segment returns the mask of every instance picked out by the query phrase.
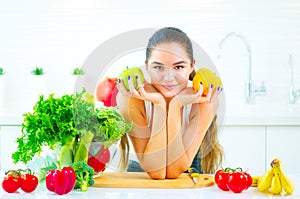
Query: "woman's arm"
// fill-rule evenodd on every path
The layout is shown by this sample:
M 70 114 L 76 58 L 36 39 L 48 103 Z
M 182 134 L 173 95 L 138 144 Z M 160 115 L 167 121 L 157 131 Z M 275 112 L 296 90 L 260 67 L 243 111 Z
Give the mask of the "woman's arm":
M 179 95 L 170 102 L 168 114 L 168 118 L 167 125 L 168 137 L 167 142 L 168 142 L 167 165 L 167 178 L 176 178 L 184 171 L 190 166 L 200 146 L 212 120 L 216 113 L 218 106 L 218 99 L 217 97 L 218 91 L 215 91 L 211 98 L 211 93 L 206 97 L 201 97 L 195 98 L 195 95 L 193 95 L 189 98 L 185 95 Z M 185 127 L 184 132 L 181 131 L 181 127 L 182 123 L 177 121 L 182 121 L 182 109 L 183 105 L 190 102 L 190 98 L 195 102 L 192 107 L 189 120 L 189 124 Z
M 166 175 L 166 111 L 166 107 L 165 102 L 160 100 L 160 103 L 155 103 L 153 106 L 153 116 L 149 126 L 147 122 L 146 110 L 145 109 L 144 100 L 139 99 L 134 97 L 130 97 L 123 95 L 119 93 L 117 97 L 117 102 L 121 113 L 126 121 L 134 123 L 134 127 L 129 134 L 135 151 L 142 167 L 149 175 L 152 179 L 164 179 Z

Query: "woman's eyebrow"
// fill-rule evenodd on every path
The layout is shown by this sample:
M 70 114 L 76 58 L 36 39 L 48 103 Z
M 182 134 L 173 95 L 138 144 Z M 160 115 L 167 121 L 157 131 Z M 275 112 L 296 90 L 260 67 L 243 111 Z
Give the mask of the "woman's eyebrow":
M 152 62 L 151 64 L 163 65 L 164 64 L 156 61 Z
M 182 64 L 182 63 L 186 64 L 186 62 L 184 61 L 180 61 L 173 64 L 174 65 Z

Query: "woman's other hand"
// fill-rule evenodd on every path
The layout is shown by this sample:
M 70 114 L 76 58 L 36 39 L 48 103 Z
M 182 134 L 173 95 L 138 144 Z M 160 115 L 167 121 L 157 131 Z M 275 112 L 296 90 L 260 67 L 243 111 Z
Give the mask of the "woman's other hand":
M 142 84 L 139 77 L 138 76 L 134 77 L 129 76 L 128 79 L 129 90 L 126 89 L 122 80 L 120 79 L 118 80 L 117 87 L 120 92 L 124 95 L 129 97 L 133 97 L 139 99 L 149 101 L 153 103 L 154 104 L 165 104 L 165 100 L 161 93 L 158 92 L 153 86 L 153 85 L 145 80 L 144 83 L 145 84 Z M 132 79 L 132 78 L 136 78 L 138 87 L 138 89 L 135 89 L 134 86 Z
M 213 85 L 210 86 L 208 91 L 207 95 L 203 95 L 203 87 L 201 83 L 200 85 L 200 89 L 197 91 L 195 91 L 192 87 L 188 87 L 182 90 L 174 99 L 176 99 L 180 107 L 181 107 L 187 104 L 204 103 L 208 103 L 214 101 L 222 90 L 223 89 L 219 87 L 215 89 L 213 89 Z

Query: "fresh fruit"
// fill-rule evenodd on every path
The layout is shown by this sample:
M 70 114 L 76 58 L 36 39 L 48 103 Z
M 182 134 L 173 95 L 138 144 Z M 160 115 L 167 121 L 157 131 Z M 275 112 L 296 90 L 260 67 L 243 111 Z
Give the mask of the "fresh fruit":
M 25 173 L 21 174 L 20 180 L 21 188 L 23 191 L 28 193 L 32 192 L 37 188 L 38 184 L 38 178 L 34 175 L 30 173 Z
M 217 185 L 221 190 L 225 191 L 229 191 L 228 186 L 227 188 L 227 184 L 229 177 L 229 172 L 227 172 L 227 170 L 220 169 L 215 173 L 215 177 L 214 178 Z
M 96 95 L 98 100 L 103 102 L 104 104 L 104 106 L 116 106 L 116 96 L 118 92 L 118 90 L 115 83 L 116 83 L 118 79 L 116 78 L 111 78 L 107 77 L 99 83 L 96 90 Z
M 240 193 L 244 190 L 248 189 L 251 185 L 252 183 L 252 179 L 251 175 L 246 172 L 243 172 L 241 168 L 237 168 L 233 169 L 231 168 L 230 168 L 223 169 L 219 169 L 215 174 L 215 181 L 218 187 L 219 188 L 224 191 L 231 191 L 234 193 Z
M 252 176 L 252 182 L 251 187 L 257 187 L 258 186 L 258 182 L 260 178 L 260 176 Z
M 193 78 L 193 89 L 197 91 L 200 89 L 200 82 L 202 83 L 203 87 L 203 94 L 206 95 L 207 95 L 209 88 L 210 85 L 213 85 L 213 89 L 215 89 L 222 86 L 222 82 L 220 78 L 208 68 L 200 68 L 196 73 L 194 77 Z
M 16 171 L 8 171 L 10 172 L 6 172 L 6 174 L 3 179 L 2 183 L 2 187 L 6 192 L 11 193 L 12 193 L 18 190 L 19 189 L 21 184 L 20 183 L 20 173 Z
M 273 168 L 270 169 L 264 174 L 259 178 L 258 182 L 258 186 L 257 186 L 259 191 L 263 192 L 267 191 L 270 187 L 272 182 L 273 174 Z
M 294 191 L 294 185 L 290 179 L 285 175 L 282 169 L 281 162 L 278 158 L 274 158 L 271 163 L 271 167 L 264 175 L 259 178 L 257 185 L 259 191 L 267 193 L 270 193 L 274 195 L 289 195 L 293 193 Z
M 270 189 L 270 192 L 275 195 L 280 195 L 281 191 L 282 191 L 282 187 L 280 179 L 280 172 L 279 174 L 278 168 L 274 167 L 276 168 L 273 168 L 273 176 Z
M 227 184 L 228 189 L 235 193 L 240 193 L 244 190 L 248 188 L 248 180 L 243 173 L 244 172 L 233 172 L 229 174 L 229 178 Z
M 129 82 L 128 84 L 129 79 L 131 79 L 133 83 L 135 89 L 138 89 L 137 78 L 137 76 L 142 84 L 144 83 L 144 76 L 142 71 L 139 67 L 135 67 L 129 68 L 128 67 L 120 74 L 120 78 L 123 82 L 126 89 L 129 90 Z
M 293 183 L 292 182 L 283 172 L 280 166 L 279 169 L 280 175 L 280 179 L 282 186 L 283 190 L 285 191 L 286 195 L 289 195 L 293 193 L 295 188 Z
M 34 175 L 32 174 L 30 169 L 25 170 L 21 169 L 17 169 L 19 170 L 10 170 L 7 172 L 6 172 L 2 183 L 2 187 L 6 192 L 11 193 L 15 192 L 20 188 L 25 192 L 29 193 L 32 192 L 37 188 L 38 184 L 38 178 Z

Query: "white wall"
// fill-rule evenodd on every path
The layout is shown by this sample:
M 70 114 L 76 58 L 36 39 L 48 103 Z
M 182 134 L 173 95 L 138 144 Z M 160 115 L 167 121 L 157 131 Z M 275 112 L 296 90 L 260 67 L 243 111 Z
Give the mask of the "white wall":
M 11 93 L 17 90 L 18 94 L 10 93 L 10 98 L 22 98 L 25 94 L 21 92 L 25 85 L 29 84 L 29 71 L 36 66 L 43 66 L 47 73 L 47 85 L 52 89 L 63 85 L 62 80 L 70 73 L 74 67 L 80 67 L 89 54 L 104 41 L 120 33 L 141 28 L 158 28 L 166 26 L 175 26 L 182 29 L 210 55 L 217 65 L 224 82 L 228 102 L 243 103 L 244 87 L 244 82 L 246 78 L 247 64 L 247 52 L 241 41 L 235 38 L 231 38 L 226 42 L 222 51 L 221 59 L 217 60 L 218 43 L 229 32 L 238 32 L 244 35 L 249 42 L 252 50 L 253 79 L 258 82 L 264 79 L 268 91 L 267 96 L 256 100 L 278 103 L 287 103 L 290 80 L 290 73 L 288 65 L 288 54 L 293 54 L 294 59 L 295 85 L 300 89 L 300 4 L 298 0 L 276 1 L 242 1 L 218 0 L 206 1 L 154 0 L 145 2 L 136 0 L 122 1 L 91 0 L 87 1 L 72 0 L 40 1 L 35 0 L 21 1 L 0 1 L 0 66 L 5 68 L 7 76 L 15 81 L 18 79 L 19 84 L 15 83 L 9 83 Z
M 183 30 L 208 53 L 215 63 L 224 83 L 227 104 L 239 104 L 238 109 L 243 109 L 244 97 L 244 83 L 246 79 L 247 63 L 247 52 L 245 47 L 239 39 L 231 38 L 224 45 L 221 58 L 217 59 L 219 41 L 229 32 L 239 32 L 248 40 L 252 51 L 253 79 L 258 82 L 264 80 L 267 87 L 267 95 L 256 99 L 256 104 L 268 104 L 269 113 L 275 110 L 271 107 L 280 107 L 288 103 L 288 95 L 290 83 L 290 69 L 288 65 L 288 55 L 292 53 L 294 60 L 294 75 L 296 89 L 300 89 L 300 0 L 251 1 L 221 0 L 154 0 L 148 1 L 132 0 L 122 1 L 112 0 L 108 1 L 102 0 L 44 0 L 10 1 L 0 0 L 0 67 L 4 68 L 6 72 L 5 76 L 0 78 L 0 116 L 4 117 L 8 115 L 19 116 L 30 109 L 38 93 L 44 93 L 55 92 L 59 94 L 72 91 L 74 81 L 70 75 L 74 67 L 81 67 L 90 53 L 105 41 L 118 34 L 140 28 L 159 28 L 167 26 L 174 26 Z M 45 68 L 46 77 L 41 84 L 46 86 L 42 88 L 36 87 L 36 83 L 32 83 L 30 72 L 36 66 Z M 252 121 L 265 119 L 265 115 L 258 117 L 251 112 L 251 121 L 247 118 L 242 120 L 252 107 L 244 109 L 242 117 L 239 111 L 235 112 L 236 118 L 241 119 L 240 126 L 246 121 L 248 125 Z M 293 125 L 300 124 L 299 111 L 293 117 Z M 232 111 L 231 107 L 225 109 L 227 113 Z M 278 120 L 285 118 L 282 114 Z M 299 109 L 299 99 L 296 105 Z M 264 112 L 257 108 L 257 112 Z M 144 59 L 138 59 L 141 63 Z

